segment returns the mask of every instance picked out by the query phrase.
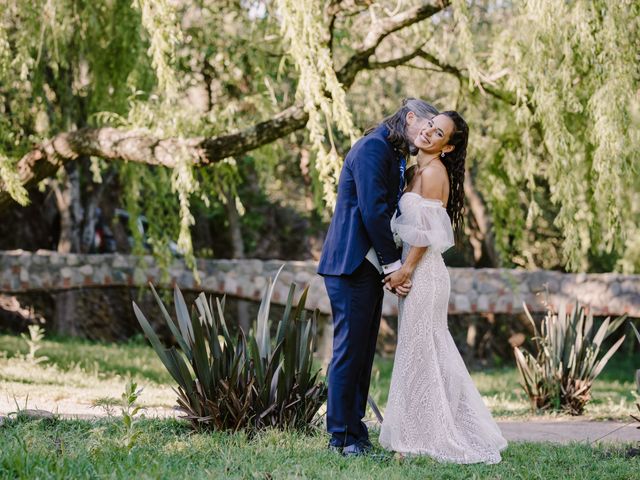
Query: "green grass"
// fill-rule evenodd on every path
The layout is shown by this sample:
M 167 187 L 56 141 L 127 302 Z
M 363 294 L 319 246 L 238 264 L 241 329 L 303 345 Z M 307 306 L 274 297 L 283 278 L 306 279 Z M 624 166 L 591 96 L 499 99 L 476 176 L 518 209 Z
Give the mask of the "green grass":
M 171 389 L 173 382 L 152 349 L 140 338 L 125 344 L 102 343 L 73 339 L 48 338 L 42 341 L 38 356 L 45 356 L 49 359 L 36 367 L 24 361 L 22 357 L 28 351 L 25 340 L 15 335 L 0 335 L 0 413 L 15 410 L 15 405 L 44 408 L 50 404 L 62 404 L 60 411 L 69 413 L 74 401 L 81 407 L 76 413 L 95 414 L 100 412 L 90 406 L 102 400 L 119 397 L 129 376 L 145 388 L 140 402 L 148 408 L 170 409 L 174 404 L 175 396 Z M 628 420 L 630 412 L 634 411 L 633 372 L 640 367 L 631 356 L 614 356 L 594 385 L 592 402 L 587 406 L 584 418 L 600 420 L 607 419 Z M 515 367 L 504 367 L 497 369 L 471 372 L 473 379 L 495 417 L 501 419 L 557 418 L 558 414 L 533 414 L 521 388 Z M 393 363 L 391 359 L 376 358 L 371 383 L 371 394 L 380 407 L 385 407 Z
M 63 478 L 250 478 L 268 479 L 281 478 L 420 479 L 625 479 L 637 478 L 640 471 L 640 458 L 624 458 L 625 446 L 602 446 L 593 448 L 585 444 L 558 445 L 552 444 L 513 443 L 504 451 L 502 463 L 495 465 L 464 465 L 440 464 L 426 457 L 401 459 L 380 451 L 380 457 L 346 459 L 327 451 L 325 435 L 318 433 L 306 436 L 298 433 L 285 433 L 271 430 L 265 431 L 250 440 L 245 434 L 205 433 L 192 433 L 180 420 L 141 420 L 142 434 L 129 454 L 121 443 L 123 428 L 118 420 L 85 421 L 52 419 L 30 420 L 18 417 L 0 425 L 0 479 Z
M 25 360 L 26 342 L 17 336 L 0 335 L 0 413 L 59 405 L 61 412 L 99 414 L 105 412 L 90 406 L 97 403 L 113 403 L 122 393 L 128 376 L 145 388 L 139 401 L 147 410 L 148 419 L 139 421 L 141 435 L 130 453 L 121 445 L 125 427 L 117 416 L 94 421 L 54 419 L 29 420 L 19 413 L 10 415 L 0 426 L 0 478 L 227 478 L 373 478 L 468 479 L 639 478 L 640 459 L 624 458 L 625 445 L 605 446 L 510 443 L 499 466 L 439 464 L 427 458 L 400 459 L 380 450 L 378 458 L 345 459 L 326 451 L 327 436 L 320 430 L 311 435 L 266 431 L 250 439 L 244 434 L 194 433 L 181 420 L 152 418 L 164 408 L 165 413 L 175 402 L 171 380 L 151 348 L 140 340 L 124 344 L 105 344 L 72 339 L 48 339 L 43 341 L 37 356 L 47 356 L 48 360 L 36 365 Z M 613 361 L 594 385 L 594 402 L 588 407 L 586 417 L 626 419 L 632 410 L 631 377 L 634 367 L 633 362 L 623 357 Z M 497 418 L 525 419 L 533 417 L 518 384 L 517 372 L 513 367 L 472 373 L 475 382 Z M 372 394 L 381 407 L 385 406 L 392 368 L 392 360 L 378 358 L 374 367 Z
M 96 374 L 107 378 L 117 376 L 130 376 L 159 384 L 171 383 L 172 379 L 144 338 L 139 337 L 127 343 L 119 344 L 90 341 L 74 338 L 49 338 L 42 341 L 38 356 L 46 356 L 49 360 L 45 363 L 55 365 L 62 371 L 80 369 L 90 374 Z M 25 355 L 28 351 L 26 343 L 21 337 L 12 335 L 0 335 L 0 355 L 3 350 L 8 358 Z
M 103 414 L 102 409 L 93 407 L 96 403 L 110 403 L 113 398 L 119 398 L 129 377 L 137 381 L 145 389 L 140 403 L 152 413 L 169 412 L 175 401 L 175 395 L 171 388 L 172 380 L 151 348 L 143 343 L 112 344 L 92 342 L 75 339 L 47 339 L 42 341 L 36 356 L 49 359 L 37 365 L 24 360 L 23 355 L 28 351 L 25 341 L 18 336 L 0 335 L 0 414 L 14 411 L 18 408 L 40 408 L 56 412 L 89 415 Z

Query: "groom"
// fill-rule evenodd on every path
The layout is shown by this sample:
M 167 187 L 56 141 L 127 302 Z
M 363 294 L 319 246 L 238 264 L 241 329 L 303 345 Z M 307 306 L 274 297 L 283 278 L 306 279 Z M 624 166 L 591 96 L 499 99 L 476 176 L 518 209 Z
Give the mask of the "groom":
M 334 333 L 332 358 L 329 368 L 327 429 L 331 436 L 329 447 L 345 455 L 359 455 L 367 452 L 371 447 L 366 426 L 362 421 L 365 414 L 372 366 L 381 316 L 383 293 L 383 277 L 401 268 L 401 252 L 396 247 L 390 227 L 390 220 L 396 209 L 403 188 L 406 157 L 415 150 L 413 141 L 427 121 L 438 113 L 434 107 L 419 99 L 410 98 L 404 100 L 401 108 L 356 142 L 346 157 L 339 180 L 336 208 L 327 234 L 317 272 L 323 276 L 332 307 Z M 402 285 L 390 282 L 386 285 L 397 295 L 407 295 L 411 283 Z

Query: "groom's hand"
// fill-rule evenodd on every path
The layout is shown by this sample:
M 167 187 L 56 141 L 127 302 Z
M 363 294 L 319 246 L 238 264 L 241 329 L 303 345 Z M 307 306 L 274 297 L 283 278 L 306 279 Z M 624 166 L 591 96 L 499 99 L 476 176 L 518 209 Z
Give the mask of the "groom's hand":
M 403 267 L 396 271 L 386 276 L 383 281 L 386 288 L 395 293 L 402 296 L 406 296 L 409 292 L 411 285 L 410 277 L 412 272 L 407 268 Z

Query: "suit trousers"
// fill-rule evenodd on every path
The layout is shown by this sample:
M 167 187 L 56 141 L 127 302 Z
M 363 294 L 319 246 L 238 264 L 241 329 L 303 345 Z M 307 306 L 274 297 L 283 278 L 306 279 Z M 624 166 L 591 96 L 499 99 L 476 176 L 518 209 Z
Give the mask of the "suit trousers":
M 330 443 L 335 446 L 347 446 L 368 438 L 368 430 L 362 421 L 366 409 L 372 366 L 376 348 L 376 342 L 380 323 L 383 297 L 382 276 L 370 262 L 365 259 L 351 275 L 329 276 L 324 277 L 325 284 L 330 300 L 333 317 L 333 353 L 328 372 L 328 381 L 327 430 L 331 436 Z

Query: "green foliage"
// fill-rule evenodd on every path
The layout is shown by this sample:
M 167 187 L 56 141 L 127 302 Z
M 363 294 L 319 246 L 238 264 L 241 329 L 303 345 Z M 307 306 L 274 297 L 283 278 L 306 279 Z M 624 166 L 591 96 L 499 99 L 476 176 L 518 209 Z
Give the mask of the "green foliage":
M 224 300 L 216 299 L 216 303 L 200 294 L 195 302 L 197 318 L 190 315 L 180 290 L 176 287 L 174 296 L 177 324 L 171 318 L 157 293 L 153 291 L 166 323 L 177 340 L 178 347 L 164 348 L 144 315 L 134 302 L 134 311 L 145 333 L 164 365 L 178 384 L 178 405 L 195 429 L 234 430 L 244 429 L 252 431 L 268 426 L 283 428 L 305 429 L 314 423 L 316 415 L 326 396 L 325 384 L 318 381 L 318 372 L 313 373 L 313 356 L 318 311 L 306 320 L 304 306 L 308 289 L 304 291 L 295 310 L 292 314 L 295 285 L 292 285 L 284 314 L 278 325 L 274 345 L 270 336 L 269 309 L 274 286 L 278 275 L 268 283 L 264 292 L 254 331 L 247 334 L 241 330 L 235 339 L 230 335 L 224 313 Z
M 3 1 L 0 13 L 0 176 L 3 190 L 7 190 L 15 200 L 24 205 L 28 198 L 18 183 L 14 165 L 32 146 L 58 133 L 85 126 L 93 113 L 104 110 L 123 114 L 127 107 L 127 99 L 132 91 L 149 88 L 150 71 L 139 36 L 139 16 L 132 12 L 130 2 L 126 0 L 107 2 L 73 2 L 68 0 L 21 2 L 23 1 Z
M 631 323 L 631 326 L 634 332 L 639 344 L 640 344 L 640 333 L 633 323 Z
M 16 202 L 23 206 L 28 205 L 28 193 L 21 183 L 13 161 L 1 153 L 0 154 L 0 180 L 2 188 L 6 190 Z
M 276 93 L 272 87 L 278 66 L 272 55 L 249 47 L 271 32 L 271 19 L 251 19 L 243 9 L 234 3 L 220 5 L 216 2 L 186 3 L 177 7 L 167 2 L 136 2 L 141 12 L 158 85 L 152 92 L 138 92 L 131 100 L 127 118 L 105 115 L 101 117 L 108 123 L 116 122 L 122 127 L 148 129 L 159 137 L 188 137 L 213 135 L 243 127 L 256 121 L 256 115 L 278 109 Z M 206 210 L 213 211 L 227 201 L 225 191 L 235 196 L 239 179 L 236 160 L 231 158 L 204 169 L 195 170 L 190 163 L 194 160 L 184 153 L 178 154 L 177 167 L 172 171 L 160 168 L 151 169 L 145 165 L 126 165 L 120 168 L 120 180 L 125 187 L 125 207 L 134 214 L 129 218 L 133 225 L 138 215 L 144 214 L 149 220 L 149 238 L 153 252 L 166 270 L 172 258 L 168 246 L 173 240 L 196 273 L 191 231 L 194 224 L 194 199 Z M 205 98 L 195 103 L 184 97 L 194 85 L 206 91 Z M 184 23 L 178 20 L 185 15 L 189 18 Z M 238 88 L 238 81 L 250 83 Z M 136 241 L 140 251 L 142 242 Z
M 338 81 L 330 49 L 327 44 L 328 32 L 323 20 L 323 13 L 316 0 L 276 0 L 282 19 L 282 31 L 284 39 L 289 45 L 289 51 L 299 71 L 298 85 L 296 95 L 302 102 L 309 116 L 307 127 L 312 146 L 317 154 L 317 169 L 324 188 L 324 199 L 329 209 L 333 210 L 336 199 L 336 188 L 342 164 L 332 134 L 334 124 L 340 132 L 355 141 L 358 133 L 353 124 L 351 113 L 347 107 L 345 91 Z M 330 146 L 328 150 L 324 144 L 328 134 Z
M 637 369 L 635 373 L 636 387 L 638 393 L 640 394 L 640 369 Z M 635 335 L 637 340 L 638 340 L 638 344 L 640 344 L 640 333 L 633 323 L 630 323 Z M 637 405 L 640 411 L 640 404 L 638 405 Z
M 563 233 L 562 246 L 567 266 L 575 271 L 588 268 L 588 253 L 618 250 L 624 255 L 624 239 L 633 237 L 638 218 L 638 185 L 634 167 L 638 160 L 638 108 L 637 46 L 640 35 L 640 5 L 632 1 L 613 2 L 582 0 L 573 2 L 533 1 L 518 2 L 506 28 L 494 39 L 491 65 L 493 70 L 506 72 L 502 85 L 516 96 L 515 119 L 523 135 L 521 153 L 505 164 L 503 169 L 512 171 L 534 191 L 539 178 L 548 183 L 550 199 L 558 208 L 554 223 Z M 529 205 L 529 215 L 536 216 L 540 211 L 533 198 Z
M 640 267 L 640 186 L 636 169 L 640 144 L 637 51 L 640 35 L 640 6 L 637 1 L 575 0 L 451 1 L 451 7 L 428 20 L 393 33 L 377 47 L 372 63 L 396 58 L 419 47 L 460 70 L 460 75 L 416 57 L 401 67 L 361 71 L 347 96 L 334 73 L 362 41 L 391 15 L 417 6 L 420 1 L 343 2 L 330 39 L 326 7 L 337 2 L 279 0 L 272 2 L 115 0 L 103 2 L 60 0 L 6 1 L 0 14 L 0 181 L 16 200 L 26 203 L 27 197 L 16 178 L 15 162 L 34 145 L 65 131 L 89 125 L 109 125 L 150 130 L 161 138 L 210 136 L 246 128 L 299 101 L 310 115 L 307 131 L 256 151 L 261 184 L 279 184 L 282 173 L 275 168 L 280 162 L 296 163 L 305 144 L 310 144 L 314 187 L 331 207 L 342 157 L 357 133 L 396 109 L 400 98 L 412 94 L 432 101 L 441 109 L 459 108 L 471 126 L 469 161 L 475 183 L 492 216 L 496 245 L 506 266 L 579 270 L 617 270 L 635 273 Z M 191 231 L 195 198 L 217 209 L 229 189 L 236 197 L 238 180 L 236 159 L 195 172 L 187 155 L 179 155 L 176 171 L 162 173 L 160 168 L 94 160 L 92 172 L 82 171 L 84 183 L 92 182 L 109 163 L 117 171 L 127 209 L 150 219 L 153 252 L 168 265 L 168 242 L 176 240 L 192 265 Z
M 164 95 L 166 101 L 174 100 L 177 94 L 178 84 L 172 64 L 175 60 L 175 51 L 177 46 L 182 40 L 182 32 L 179 26 L 175 7 L 165 0 L 134 0 L 133 4 L 141 13 L 141 22 L 150 37 L 148 53 L 152 60 L 158 82 L 159 91 Z
M 534 409 L 541 410 L 549 409 L 565 411 L 572 415 L 582 415 L 585 406 L 591 398 L 591 390 L 594 380 L 601 372 L 611 357 L 624 341 L 624 335 L 614 343 L 606 353 L 601 349 L 606 338 L 617 330 L 626 321 L 626 314 L 611 322 L 608 317 L 596 331 L 594 325 L 593 314 L 586 312 L 583 306 L 577 304 L 569 314 L 563 305 L 556 314 L 549 308 L 539 330 L 525 305 L 525 312 L 534 329 L 533 341 L 537 351 L 535 355 L 519 347 L 513 348 L 523 388 L 528 396 Z

